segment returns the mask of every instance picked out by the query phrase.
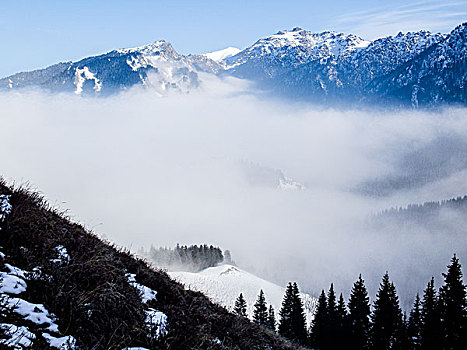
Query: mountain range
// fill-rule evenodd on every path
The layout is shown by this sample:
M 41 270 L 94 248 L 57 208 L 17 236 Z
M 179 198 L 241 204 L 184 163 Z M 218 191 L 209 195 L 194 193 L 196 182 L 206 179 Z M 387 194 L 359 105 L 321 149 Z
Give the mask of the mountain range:
M 329 31 L 314 33 L 298 28 L 282 31 L 261 39 L 243 50 L 230 47 L 219 51 L 202 55 L 182 55 L 176 52 L 170 43 L 161 40 L 141 47 L 115 50 L 102 55 L 90 57 L 74 62 L 59 63 L 44 69 L 19 73 L 0 80 L 0 90 L 7 90 L 28 87 L 39 87 L 55 92 L 72 92 L 79 94 L 107 96 L 135 86 L 150 88 L 162 96 L 172 89 L 186 94 L 201 85 L 203 73 L 224 77 L 230 76 L 253 81 L 257 88 L 282 97 L 324 103 L 336 103 L 341 102 L 354 104 L 369 103 L 393 104 L 416 107 L 441 105 L 446 103 L 466 105 L 467 101 L 466 85 L 467 77 L 467 22 L 456 27 L 448 34 L 431 33 L 427 31 L 401 33 L 371 41 L 365 40 L 355 35 Z

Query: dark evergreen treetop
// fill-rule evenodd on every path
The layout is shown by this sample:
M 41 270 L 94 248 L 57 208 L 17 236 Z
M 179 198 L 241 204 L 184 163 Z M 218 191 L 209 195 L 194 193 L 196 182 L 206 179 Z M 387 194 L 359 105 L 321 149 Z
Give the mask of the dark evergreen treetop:
M 307 341 L 306 319 L 302 301 L 301 300 L 298 285 L 290 282 L 287 287 L 280 312 L 279 330 L 279 334 L 297 343 L 303 344 Z
M 370 305 L 368 293 L 361 275 L 360 274 L 358 279 L 354 284 L 352 288 L 348 304 L 349 312 L 348 318 L 351 331 L 351 334 L 349 348 L 355 350 L 364 349 L 368 346 L 368 342 L 370 323 Z
M 420 349 L 421 345 L 422 320 L 421 313 L 422 312 L 421 307 L 421 301 L 418 293 L 417 294 L 411 311 L 409 317 L 407 331 L 409 344 L 411 349 L 416 350 Z
M 247 304 L 244 298 L 242 293 L 240 293 L 240 294 L 236 300 L 233 312 L 238 315 L 246 318 L 247 316 Z
M 276 325 L 275 314 L 274 309 L 272 305 L 269 305 L 267 322 L 266 326 L 270 329 L 274 331 L 276 330 Z
M 253 321 L 258 324 L 266 326 L 267 325 L 268 317 L 268 311 L 263 290 L 262 291 L 261 289 L 256 302 L 254 305 L 253 317 Z
M 434 284 L 434 278 L 432 277 L 424 292 L 421 311 L 422 326 L 421 333 L 421 349 L 426 350 L 437 349 L 441 349 L 442 344 L 440 324 L 440 318 L 437 294 Z
M 343 298 L 342 292 L 339 297 L 337 308 L 337 313 L 340 321 L 343 322 L 347 317 L 347 309 L 345 303 L 344 296 Z
M 337 318 L 337 304 L 336 297 L 333 284 L 331 283 L 330 289 L 329 290 L 327 299 L 328 313 L 330 319 L 334 319 Z
M 297 283 L 294 282 L 293 287 L 293 294 L 292 315 L 292 319 L 294 335 L 293 341 L 295 339 L 298 343 L 303 344 L 307 341 L 307 330 L 306 317 L 302 300 L 301 299 L 299 289 Z
M 379 350 L 380 349 L 397 349 L 402 339 L 400 337 L 400 333 L 403 327 L 402 312 L 399 305 L 399 301 L 394 284 L 390 282 L 388 273 L 386 272 L 383 278 L 376 296 L 373 313 L 371 317 L 372 321 L 371 338 L 371 349 Z
M 291 340 L 293 336 L 292 322 L 293 294 L 293 286 L 291 282 L 289 282 L 283 300 L 281 309 L 279 312 L 280 317 L 278 329 L 279 334 Z
M 327 298 L 323 289 L 318 299 L 318 302 L 312 323 L 311 329 L 310 340 L 312 347 L 318 349 L 326 349 L 326 342 L 327 338 L 326 334 L 328 321 L 328 315 Z
M 467 314 L 466 313 L 467 302 L 466 301 L 466 288 L 464 284 L 463 285 L 461 266 L 458 259 L 455 254 L 451 260 L 451 264 L 447 266 L 449 272 L 443 273 L 444 279 L 444 285 L 440 288 L 439 297 L 439 302 L 441 318 L 442 331 L 444 335 L 444 345 L 446 349 L 457 349 L 466 348 L 467 344 L 461 344 L 463 341 L 462 336 L 465 331 Z

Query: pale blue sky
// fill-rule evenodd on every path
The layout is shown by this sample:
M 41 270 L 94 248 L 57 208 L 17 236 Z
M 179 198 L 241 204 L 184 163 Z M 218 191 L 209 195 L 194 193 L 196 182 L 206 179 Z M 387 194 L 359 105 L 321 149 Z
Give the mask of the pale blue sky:
M 385 0 L 281 1 L 272 0 L 266 1 L 243 0 L 231 1 L 201 1 L 172 0 L 162 1 L 136 0 L 81 0 L 77 1 L 63 0 L 42 1 L 38 0 L 0 0 L 0 40 L 1 44 L 0 77 L 26 70 L 41 68 L 62 61 L 74 60 L 109 51 L 116 48 L 139 46 L 162 38 L 171 42 L 177 51 L 184 54 L 209 52 L 231 46 L 244 48 L 260 38 L 283 29 L 290 29 L 297 26 L 313 31 L 333 30 L 354 33 L 368 39 L 395 34 L 399 31 L 425 29 L 433 31 L 448 32 L 457 25 L 467 20 L 467 0 L 424 1 L 394 0 L 389 2 Z

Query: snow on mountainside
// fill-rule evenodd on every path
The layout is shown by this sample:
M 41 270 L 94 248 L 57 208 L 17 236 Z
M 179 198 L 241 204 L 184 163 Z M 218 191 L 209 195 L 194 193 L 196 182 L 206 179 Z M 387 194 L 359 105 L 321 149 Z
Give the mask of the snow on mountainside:
M 373 89 L 383 95 L 397 99 L 408 98 L 413 106 L 432 104 L 443 102 L 456 102 L 467 103 L 467 22 L 456 28 L 435 45 L 422 52 L 411 61 L 395 70 L 382 81 L 378 81 L 373 85 Z
M 108 94 L 118 92 L 139 85 L 149 87 L 161 95 L 173 90 L 185 93 L 198 86 L 200 82 L 198 76 L 198 72 L 216 73 L 221 69 L 220 65 L 204 56 L 198 55 L 187 56 L 179 55 L 173 48 L 170 43 L 160 40 L 148 45 L 134 48 L 115 50 L 102 55 L 86 58 L 77 62 L 62 63 L 37 71 L 16 74 L 10 77 L 0 80 L 0 88 L 42 87 L 57 92 L 67 91 L 79 94 Z
M 271 62 L 282 63 L 282 65 L 296 65 L 315 60 L 336 59 L 341 56 L 347 56 L 355 50 L 363 48 L 371 43 L 352 34 L 348 35 L 329 31 L 320 33 L 312 33 L 297 27 L 290 31 L 281 31 L 276 34 L 259 40 L 254 44 L 231 58 L 227 59 L 228 67 L 233 68 L 252 61 L 264 59 Z
M 237 267 L 232 265 L 223 265 L 209 268 L 197 273 L 183 272 L 169 272 L 169 275 L 176 280 L 184 284 L 187 288 L 204 293 L 212 300 L 229 309 L 233 309 L 234 303 L 241 292 L 242 292 L 248 306 L 248 315 L 252 318 L 253 310 L 253 306 L 261 289 L 265 293 L 266 302 L 274 307 L 276 316 L 278 317 L 285 291 L 285 288 L 279 286 L 273 283 L 260 278 Z M 311 321 L 316 303 L 316 299 L 305 293 L 301 293 L 301 297 L 305 307 L 308 322 Z
M 347 105 L 365 103 L 396 104 L 416 107 L 454 103 L 467 104 L 467 96 L 465 87 L 467 59 L 465 53 L 467 42 L 465 32 L 466 24 L 462 24 L 448 34 L 435 34 L 425 31 L 403 33 L 378 39 L 370 42 L 352 34 L 346 34 L 329 31 L 314 33 L 298 28 L 282 31 L 259 40 L 242 51 L 232 47 L 202 55 L 179 55 L 170 44 L 161 40 L 149 45 L 128 49 L 115 50 L 103 55 L 86 58 L 77 62 L 60 63 L 41 70 L 16 74 L 0 80 L 0 90 L 8 90 L 24 87 L 39 87 L 58 92 L 67 91 L 79 94 L 106 95 L 128 89 L 134 86 L 143 86 L 164 95 L 171 91 L 186 93 L 198 87 L 201 83 L 198 73 L 203 72 L 223 77 L 227 76 L 248 79 L 256 83 L 256 87 L 276 95 L 322 103 L 343 102 Z
M 233 47 L 228 47 L 224 49 L 212 52 L 203 54 L 203 56 L 205 56 L 210 59 L 217 62 L 222 61 L 239 53 L 241 50 L 237 48 Z
M 233 57 L 226 59 L 229 74 L 244 78 L 253 78 L 265 89 L 279 92 L 284 95 L 304 97 L 308 99 L 327 100 L 346 100 L 357 101 L 379 97 L 380 91 L 371 88 L 371 83 L 382 79 L 431 47 L 443 41 L 446 36 L 441 34 L 432 34 L 426 31 L 405 34 L 401 33 L 394 37 L 390 36 L 370 42 L 356 36 L 333 32 L 312 33 L 296 27 L 293 31 L 283 31 L 258 41 L 254 44 Z M 410 96 L 401 96 L 399 100 L 410 100 Z

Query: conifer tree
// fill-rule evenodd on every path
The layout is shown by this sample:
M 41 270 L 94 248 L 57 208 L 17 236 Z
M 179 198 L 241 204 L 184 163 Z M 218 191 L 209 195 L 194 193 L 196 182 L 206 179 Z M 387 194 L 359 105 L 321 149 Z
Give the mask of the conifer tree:
M 342 325 L 345 321 L 347 318 L 347 311 L 343 295 L 342 296 L 342 292 L 339 297 L 337 308 L 337 311 L 339 322 Z
M 291 282 L 289 282 L 283 299 L 281 308 L 279 312 L 280 319 L 279 321 L 278 330 L 279 334 L 288 339 L 292 339 L 293 335 L 292 317 L 293 299 L 293 286 Z
M 466 306 L 467 308 L 465 284 L 463 284 L 461 266 L 458 259 L 455 254 L 451 260 L 451 264 L 447 266 L 449 272 L 443 273 L 444 281 L 444 285 L 440 288 L 439 299 L 442 332 L 444 335 L 443 345 L 445 349 L 453 350 L 456 349 L 466 349 L 467 346 L 462 338 L 466 321 Z
M 400 349 L 400 345 L 403 340 L 401 334 L 403 331 L 403 326 L 402 313 L 399 304 L 398 298 L 394 284 L 390 282 L 388 272 L 383 277 L 380 287 L 377 293 L 372 316 L 371 343 L 371 349 L 377 350 L 384 349 Z
M 270 329 L 274 331 L 276 330 L 276 325 L 275 314 L 274 309 L 272 305 L 269 305 L 268 313 L 267 324 L 266 326 Z
M 422 321 L 421 336 L 421 350 L 441 349 L 441 345 L 442 341 L 441 336 L 440 316 L 439 312 L 438 301 L 434 284 L 434 278 L 432 278 L 425 289 L 422 304 L 421 317 Z
M 326 349 L 326 334 L 328 319 L 328 315 L 327 298 L 323 289 L 318 299 L 318 304 L 315 311 L 314 318 L 312 322 L 310 338 L 310 343 L 314 349 Z
M 240 293 L 240 294 L 236 300 L 234 308 L 234 313 L 242 317 L 247 317 L 247 304 L 244 298 L 242 293 Z
M 337 309 L 338 322 L 337 325 L 336 341 L 335 343 L 337 349 L 342 349 L 347 348 L 350 336 L 350 331 L 347 311 L 343 295 L 341 293 L 338 300 Z
M 260 325 L 266 326 L 267 325 L 268 317 L 268 311 L 267 307 L 263 290 L 260 290 L 256 303 L 254 304 L 253 319 L 254 322 Z
M 401 350 L 406 350 L 411 349 L 411 343 L 409 339 L 408 331 L 408 327 L 409 321 L 406 313 L 404 311 L 403 315 L 402 326 L 399 331 L 399 336 L 398 342 L 394 348 Z
M 407 328 L 408 337 L 409 345 L 410 349 L 415 350 L 419 350 L 421 346 L 422 319 L 421 301 L 418 293 L 417 293 L 412 309 L 410 313 Z
M 339 319 L 337 306 L 336 297 L 332 282 L 327 296 L 327 321 L 325 333 L 325 341 L 323 345 L 323 349 L 333 349 L 337 348 L 338 335 L 339 329 Z
M 332 282 L 327 297 L 328 317 L 328 319 L 331 326 L 335 327 L 335 324 L 337 324 L 338 317 L 337 306 L 337 301 L 334 289 Z
M 303 303 L 301 299 L 299 290 L 298 286 L 296 282 L 294 282 L 293 287 L 293 297 L 292 312 L 292 316 L 293 332 L 294 334 L 292 339 L 301 344 L 305 344 L 307 337 L 307 331 L 306 318 Z
M 361 275 L 360 274 L 358 279 L 353 285 L 348 305 L 349 313 L 348 317 L 350 330 L 349 349 L 356 350 L 367 349 L 368 343 L 370 324 L 370 306 L 368 293 Z

